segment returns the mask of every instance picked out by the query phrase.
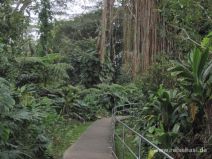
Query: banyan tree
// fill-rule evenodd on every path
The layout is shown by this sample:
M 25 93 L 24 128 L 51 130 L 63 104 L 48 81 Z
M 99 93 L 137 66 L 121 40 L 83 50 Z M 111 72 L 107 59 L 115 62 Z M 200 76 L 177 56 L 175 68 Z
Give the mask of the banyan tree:
M 124 0 L 120 1 L 110 0 L 104 0 L 103 4 L 102 21 L 102 29 L 101 34 L 99 39 L 98 48 L 99 56 L 102 63 L 108 58 L 113 62 L 117 56 L 120 56 L 121 51 L 122 63 L 123 63 L 122 67 L 134 77 L 137 75 L 141 74 L 148 69 L 151 64 L 154 63 L 156 55 L 161 53 L 168 52 L 172 46 L 172 43 L 163 36 L 162 32 L 165 32 L 166 27 L 163 21 L 163 17 L 161 16 L 158 8 L 158 4 L 157 0 Z M 117 46 L 115 45 L 119 45 L 120 42 L 123 48 L 117 52 Z M 119 32 L 118 36 L 116 32 Z

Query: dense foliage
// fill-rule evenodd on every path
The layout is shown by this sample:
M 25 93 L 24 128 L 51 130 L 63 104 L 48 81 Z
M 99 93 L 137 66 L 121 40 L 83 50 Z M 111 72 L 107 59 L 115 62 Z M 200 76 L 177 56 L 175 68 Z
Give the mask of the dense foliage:
M 117 40 L 113 49 L 115 53 L 113 58 L 107 57 L 103 64 L 100 60 L 96 45 L 99 41 L 102 27 L 100 22 L 101 10 L 92 11 L 66 21 L 54 21 L 54 11 L 55 4 L 62 4 L 63 2 L 49 0 L 45 1 L 19 1 L 7 0 L 0 2 L 0 123 L 0 158 L 5 159 L 44 159 L 61 157 L 63 150 L 69 146 L 68 139 L 75 135 L 78 137 L 86 128 L 88 124 L 84 125 L 80 124 L 89 121 L 111 115 L 111 111 L 114 106 L 131 103 L 140 103 L 133 113 L 134 117 L 130 118 L 129 124 L 156 144 L 162 148 L 204 148 L 209 150 L 205 153 L 171 153 L 176 158 L 186 158 L 190 159 L 197 158 L 211 158 L 212 130 L 212 54 L 211 12 L 210 7 L 212 3 L 208 0 L 203 1 L 197 0 L 165 0 L 157 1 L 158 9 L 164 24 L 158 27 L 163 38 L 169 39 L 174 43 L 171 52 L 165 52 L 155 57 L 154 62 L 149 69 L 133 79 L 127 71 L 123 69 L 123 27 L 120 19 L 113 23 L 115 34 L 110 34 Z M 38 14 L 38 26 L 40 38 L 36 39 L 31 38 L 29 31 L 32 11 Z M 143 154 L 150 158 L 161 158 L 157 153 L 153 153 L 147 145 L 143 144 Z M 129 133 L 129 141 L 133 145 L 137 145 L 137 139 Z M 113 10 L 118 12 L 119 5 Z M 192 13 L 194 9 L 196 14 Z

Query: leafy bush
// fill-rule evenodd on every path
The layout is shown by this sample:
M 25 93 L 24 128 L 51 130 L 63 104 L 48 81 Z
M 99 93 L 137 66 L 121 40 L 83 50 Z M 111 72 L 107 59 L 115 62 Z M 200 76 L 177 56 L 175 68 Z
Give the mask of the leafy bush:
M 73 118 L 75 118 L 79 119 L 83 121 L 90 120 L 94 120 L 103 116 L 108 116 L 111 112 L 113 107 L 118 105 L 136 102 L 139 102 L 143 97 L 142 92 L 133 84 L 125 86 L 123 86 L 116 84 L 110 84 L 112 85 L 104 84 L 100 84 L 93 88 L 83 89 L 83 87 L 79 87 L 67 86 L 63 89 L 63 93 L 65 100 L 64 108 L 62 108 L 63 114 L 70 116 Z
M 112 81 L 113 72 L 113 68 L 110 63 L 101 64 L 97 54 L 95 51 L 86 51 L 88 52 L 83 52 L 71 54 L 69 56 L 69 61 L 71 64 L 73 68 L 68 70 L 68 74 L 70 78 L 72 84 L 75 85 L 79 84 L 83 85 L 88 88 L 92 87 L 103 82 L 107 82 L 108 83 Z
M 205 147 L 206 149 L 210 149 L 211 137 L 211 105 L 211 87 L 212 67 L 208 49 L 202 49 L 204 50 L 196 49 L 191 52 L 188 57 L 188 61 L 180 61 L 182 62 L 171 61 L 174 66 L 169 70 L 178 82 L 175 89 L 166 89 L 161 85 L 157 90 L 155 86 L 140 84 L 142 85 L 136 84 L 140 88 L 147 86 L 143 90 L 146 98 L 142 101 L 145 105 L 137 108 L 136 117 L 133 123 L 134 126 L 136 122 L 136 128 L 145 134 L 146 137 L 163 148 L 170 148 L 181 147 L 196 148 Z M 197 157 L 202 158 L 210 156 L 209 152 L 202 154 L 191 154 L 187 153 L 182 155 L 181 153 L 173 153 L 174 156 L 183 156 L 186 158 L 192 158 Z M 155 80 L 154 76 L 149 76 L 150 79 Z M 158 158 L 157 154 L 153 154 Z
M 10 84 L 5 80 L 1 78 L 0 81 L 0 109 L 1 107 L 0 116 L 1 123 L 0 126 L 0 157 L 5 159 L 28 158 L 32 157 L 35 158 L 46 158 L 49 156 L 45 152 L 47 149 L 48 140 L 43 134 L 44 132 L 39 125 L 42 123 L 43 113 L 39 112 L 38 107 L 37 109 L 32 107 L 30 108 L 26 105 L 24 106 L 20 100 L 14 100 L 19 99 L 20 95 L 19 93 L 14 94 L 10 87 Z
M 142 89 L 145 92 L 153 91 L 153 92 L 157 91 L 161 84 L 162 84 L 167 88 L 173 89 L 176 85 L 176 80 L 172 78 L 171 73 L 166 70 L 171 66 L 172 66 L 168 56 L 162 55 L 161 55 L 157 57 L 155 62 L 141 77 L 136 79 L 136 85 Z
M 212 91 L 212 63 L 209 56 L 209 50 L 202 51 L 199 49 L 195 49 L 189 54 L 188 61 L 184 61 L 180 63 L 177 62 L 171 70 L 176 77 L 180 81 L 179 86 L 182 92 L 185 92 L 188 105 L 189 105 L 190 114 L 190 118 L 192 123 L 192 130 L 191 137 L 194 136 L 196 137 L 192 140 L 193 145 L 205 145 L 206 143 L 206 148 L 211 149 L 208 146 L 212 143 L 211 137 L 211 133 L 212 127 L 211 123 L 212 119 L 212 111 L 211 107 L 212 95 L 211 97 Z M 202 155 L 202 157 L 209 155 L 207 153 Z M 206 141 L 205 141 L 201 138 L 206 138 Z
M 212 62 L 208 60 L 209 58 L 208 53 L 209 55 L 209 51 L 207 49 L 204 53 L 198 49 L 194 49 L 191 53 L 188 58 L 187 62 L 176 63 L 174 67 L 172 68 L 171 69 L 174 75 L 178 77 L 178 81 L 180 81 L 179 85 L 184 89 L 182 91 L 186 90 L 188 102 L 190 104 L 191 114 L 194 121 L 195 119 L 196 114 L 197 115 L 199 119 L 197 119 L 199 123 L 200 121 L 204 122 L 204 109 L 208 120 L 211 120 L 210 117 L 212 114 L 210 114 L 211 112 L 210 104 L 208 104 L 212 99 L 212 95 L 211 97 L 212 91 Z
M 29 83 L 44 83 L 44 85 L 60 80 L 60 82 L 66 79 L 68 79 L 68 76 L 66 70 L 72 67 L 70 65 L 66 63 L 62 63 L 63 58 L 61 55 L 57 54 L 51 54 L 41 57 L 26 57 L 16 58 L 17 63 L 18 61 L 19 67 L 19 75 L 17 78 L 17 86 L 22 86 Z

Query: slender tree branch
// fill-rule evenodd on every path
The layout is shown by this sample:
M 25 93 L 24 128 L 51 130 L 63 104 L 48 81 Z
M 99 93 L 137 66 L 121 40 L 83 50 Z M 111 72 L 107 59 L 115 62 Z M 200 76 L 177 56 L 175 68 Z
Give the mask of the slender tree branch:
M 186 37 L 186 39 L 190 41 L 196 45 L 204 49 L 208 49 L 206 48 L 201 45 L 202 44 L 198 42 L 191 38 L 191 37 L 188 33 L 185 28 L 182 28 L 178 26 L 170 24 L 167 24 L 170 26 L 174 28 L 180 29 L 181 30 L 185 33 Z M 211 51 L 208 52 L 212 53 Z

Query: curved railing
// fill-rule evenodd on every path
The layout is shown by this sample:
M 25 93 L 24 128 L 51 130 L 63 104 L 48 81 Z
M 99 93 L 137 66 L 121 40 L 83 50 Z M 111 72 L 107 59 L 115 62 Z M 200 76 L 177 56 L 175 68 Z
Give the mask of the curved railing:
M 133 129 L 123 122 L 121 121 L 123 118 L 127 118 L 131 116 L 129 112 L 133 110 L 138 104 L 139 103 L 134 103 L 132 104 L 128 104 L 114 107 L 112 111 L 113 129 L 113 154 L 116 159 L 120 159 L 117 157 L 116 150 L 115 140 L 117 140 L 121 143 L 122 147 L 122 152 L 121 159 L 124 159 L 125 150 L 127 150 L 131 155 L 135 157 L 135 159 L 141 159 L 142 157 L 141 151 L 142 147 L 142 142 L 144 142 L 155 149 L 158 153 L 160 153 L 166 158 L 171 159 L 175 159 L 172 157 L 157 146 L 139 133 Z M 139 152 L 136 152 L 130 148 L 130 146 L 125 142 L 126 130 L 130 131 L 131 133 L 135 135 L 139 138 L 138 151 Z M 117 133 L 116 132 L 116 124 L 120 124 L 122 128 L 122 132 L 121 136 Z

